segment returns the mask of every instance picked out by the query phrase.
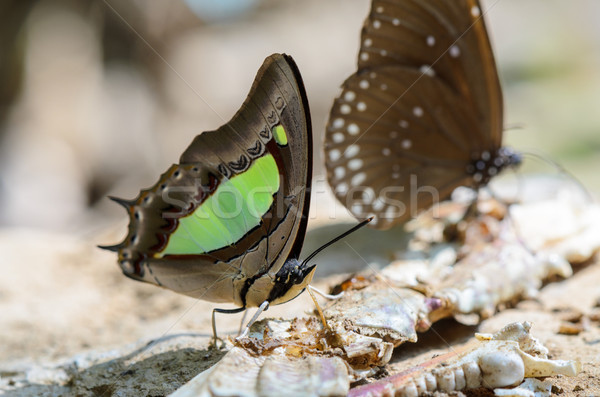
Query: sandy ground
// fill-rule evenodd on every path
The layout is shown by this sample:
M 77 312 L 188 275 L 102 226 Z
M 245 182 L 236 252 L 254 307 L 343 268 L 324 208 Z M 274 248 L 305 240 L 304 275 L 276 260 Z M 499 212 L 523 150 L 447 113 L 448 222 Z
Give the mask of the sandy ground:
M 119 238 L 108 235 L 86 239 L 14 229 L 0 231 L 1 272 L 0 285 L 0 339 L 0 392 L 10 396 L 33 395 L 112 395 L 117 390 L 112 385 L 131 378 L 132 388 L 120 391 L 140 395 L 164 395 L 174 390 L 220 358 L 221 354 L 207 350 L 210 330 L 211 303 L 193 300 L 156 287 L 132 281 L 121 275 L 113 254 L 96 249 L 95 244 Z M 600 296 L 600 263 L 591 263 L 580 268 L 570 279 L 548 283 L 536 301 L 521 302 L 514 308 L 505 310 L 476 327 L 467 327 L 450 320 L 439 322 L 414 345 L 404 345 L 397 349 L 387 371 L 394 372 L 467 341 L 475 331 L 492 332 L 513 321 L 532 321 L 532 334 L 540 338 L 554 359 L 579 359 L 583 364 L 583 372 L 575 378 L 555 377 L 555 394 L 563 396 L 585 396 L 600 395 L 600 330 L 598 300 Z M 270 317 L 302 316 L 313 307 L 309 297 L 304 293 L 300 298 L 268 311 Z M 576 311 L 584 314 L 585 330 L 578 335 L 560 335 L 557 331 L 565 319 L 576 316 Z M 222 335 L 236 333 L 240 319 L 238 315 L 218 316 L 219 331 Z M 318 279 L 317 285 L 322 287 L 339 282 L 341 275 Z M 324 228 L 308 234 L 320 240 Z M 70 364 L 57 373 L 52 366 L 66 363 Z

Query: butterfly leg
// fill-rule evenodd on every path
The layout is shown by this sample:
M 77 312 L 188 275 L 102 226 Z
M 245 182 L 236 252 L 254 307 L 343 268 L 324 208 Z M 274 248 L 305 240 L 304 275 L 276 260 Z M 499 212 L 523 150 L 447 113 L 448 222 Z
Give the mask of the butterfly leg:
M 257 319 L 262 312 L 268 310 L 269 305 L 269 301 L 264 301 L 258 308 L 256 312 L 244 329 L 242 333 L 236 337 L 236 340 L 242 339 L 242 338 L 246 337 L 249 331 L 249 329 L 252 325 Z
M 219 339 L 217 335 L 216 326 L 215 313 L 235 314 L 243 311 L 247 309 L 244 307 L 239 307 L 241 308 L 231 309 L 224 309 L 214 308 L 212 314 L 212 322 L 213 338 L 210 344 L 212 346 L 217 347 L 217 342 Z
M 445 240 L 450 242 L 459 240 L 461 235 L 461 230 L 464 224 L 468 223 L 468 221 L 473 219 L 477 217 L 478 213 L 478 207 L 479 197 L 478 192 L 474 199 L 469 203 L 462 216 L 457 221 L 446 224 L 443 232 Z
M 238 333 L 236 334 L 240 335 L 242 333 L 243 325 L 245 321 L 246 317 L 248 313 L 248 309 L 247 308 L 244 312 L 243 316 L 240 322 L 240 327 L 239 325 Z
M 324 315 L 321 308 L 316 299 L 312 290 L 309 285 L 307 289 L 314 303 L 319 314 L 319 315 L 324 327 L 324 329 L 329 330 L 330 330 Z

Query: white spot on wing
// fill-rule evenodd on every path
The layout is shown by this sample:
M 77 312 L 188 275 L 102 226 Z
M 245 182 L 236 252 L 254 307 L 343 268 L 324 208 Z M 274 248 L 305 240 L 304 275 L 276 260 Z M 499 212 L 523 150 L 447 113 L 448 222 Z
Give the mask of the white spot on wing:
M 460 48 L 456 45 L 452 45 L 449 50 L 449 53 L 452 58 L 456 58 L 460 56 Z
M 357 110 L 361 111 L 365 111 L 367 107 L 365 103 L 363 102 L 358 102 L 357 105 Z
M 431 66 L 429 65 L 422 65 L 420 68 L 420 72 L 425 75 L 432 77 L 435 76 L 435 72 Z
M 429 47 L 433 47 L 434 46 L 436 41 L 434 36 L 430 35 L 426 37 L 426 42 Z
M 352 135 L 357 135 L 360 131 L 360 129 L 357 124 L 353 123 L 351 124 L 349 124 L 347 128 L 348 133 Z
M 381 26 L 381 22 L 378 20 L 374 20 L 373 22 L 373 26 L 375 29 L 379 29 Z
M 470 11 L 471 11 L 471 15 L 476 18 L 480 16 L 481 14 L 481 12 L 478 6 L 473 6 Z
M 413 114 L 417 117 L 422 117 L 424 113 L 423 108 L 419 106 L 415 106 L 413 109 Z
M 359 83 L 359 87 L 363 89 L 368 89 L 369 87 L 369 82 L 366 80 L 361 80 Z
M 379 6 L 376 8 L 376 12 L 379 13 L 383 13 L 384 9 L 382 6 Z
M 400 20 L 398 18 L 394 18 L 392 21 L 393 25 L 396 26 L 400 25 Z
M 357 186 L 362 184 L 366 179 L 366 174 L 363 172 L 361 172 L 354 175 L 351 180 L 351 184 L 354 186 Z
M 387 84 L 384 83 L 380 85 L 381 90 L 385 90 L 383 91 L 387 90 L 388 87 Z
M 344 123 L 344 119 L 340 118 L 338 118 L 334 120 L 332 124 L 335 129 L 339 129 L 343 127 L 345 122 Z
M 372 44 L 372 39 L 368 38 L 366 38 L 363 43 L 365 45 L 363 46 L 370 47 Z
M 356 170 L 360 169 L 363 165 L 363 160 L 359 159 L 353 159 L 348 162 L 348 168 L 352 170 Z
M 370 187 L 366 187 L 362 192 L 362 198 L 364 203 L 367 204 L 371 204 L 375 199 L 375 194 L 374 190 Z
M 358 145 L 354 144 L 348 146 L 344 153 L 344 156 L 347 158 L 351 158 L 355 156 L 359 153 L 360 149 Z
M 340 179 L 344 177 L 346 173 L 345 167 L 339 166 L 334 169 L 334 174 L 337 179 Z
M 365 52 L 362 52 L 360 55 L 360 59 L 363 61 L 367 61 L 369 58 L 369 54 Z
M 349 114 L 351 111 L 351 107 L 347 104 L 342 104 L 340 107 L 340 112 L 343 114 Z
M 400 120 L 399 123 L 398 123 L 400 127 L 405 128 L 405 129 L 409 127 L 409 122 L 405 120 Z
M 346 182 L 342 182 L 336 186 L 336 192 L 342 195 L 345 195 L 348 191 L 348 185 Z
M 390 138 L 394 139 L 397 138 L 398 134 L 398 132 L 396 131 L 391 131 L 389 134 Z
M 332 137 L 333 142 L 338 143 L 340 143 L 344 141 L 344 134 L 340 132 L 337 132 L 333 134 Z
M 394 206 L 388 206 L 385 211 L 383 217 L 387 219 L 391 219 L 395 217 L 396 213 L 396 207 Z
M 341 155 L 341 154 L 340 150 L 336 149 L 333 149 L 329 151 L 329 157 L 331 161 L 336 161 L 340 159 Z
M 352 91 L 347 91 L 344 95 L 344 99 L 349 102 L 354 101 L 355 97 L 356 99 L 356 94 Z
M 408 149 L 412 147 L 412 141 L 409 139 L 404 139 L 401 143 L 403 149 Z
M 384 201 L 380 198 L 378 198 L 372 203 L 372 207 L 375 211 L 379 212 L 383 209 L 385 205 Z
M 384 147 L 382 150 L 382 154 L 385 156 L 389 156 L 391 153 L 391 149 L 387 147 Z

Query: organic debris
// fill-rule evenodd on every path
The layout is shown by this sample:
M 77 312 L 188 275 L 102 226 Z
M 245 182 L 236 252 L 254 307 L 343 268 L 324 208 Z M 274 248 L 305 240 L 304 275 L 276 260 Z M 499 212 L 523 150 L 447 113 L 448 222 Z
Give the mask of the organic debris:
M 452 316 L 461 323 L 472 325 L 521 300 L 536 297 L 544 281 L 572 276 L 570 260 L 577 264 L 587 261 L 600 249 L 600 207 L 596 205 L 577 205 L 561 200 L 511 206 L 509 210 L 492 200 L 479 206 L 479 214 L 453 223 L 447 221 L 466 210 L 452 202 L 441 208 L 451 216 L 438 220 L 426 214 L 412 224 L 418 226 L 411 247 L 418 247 L 422 259 L 400 260 L 393 262 L 379 273 L 367 272 L 352 276 L 333 289 L 344 294 L 341 298 L 332 301 L 323 309 L 330 329 L 325 331 L 316 319 L 264 320 L 253 326 L 249 339 L 238 340 L 226 357 L 253 357 L 238 359 L 251 367 L 237 370 L 211 368 L 177 392 L 177 396 L 197 395 L 185 390 L 203 391 L 213 396 L 226 395 L 211 385 L 242 372 L 249 376 L 243 390 L 245 395 L 263 395 L 266 388 L 265 379 L 304 379 L 288 387 L 314 391 L 315 395 L 338 395 L 353 382 L 366 379 L 376 374 L 391 359 L 393 348 L 407 342 L 416 342 L 418 333 L 428 330 L 435 321 Z M 549 390 L 547 384 L 531 381 L 523 382 L 525 377 L 559 374 L 574 376 L 580 371 L 579 363 L 547 360 L 547 349 L 529 335 L 530 323 L 508 325 L 495 335 L 479 335 L 477 345 L 457 349 L 410 370 L 350 391 L 357 395 L 364 389 L 369 396 L 389 393 L 391 388 L 400 395 L 416 395 L 428 391 L 452 391 L 475 387 L 500 388 L 520 385 L 521 391 L 512 388 L 514 395 L 526 395 L 527 390 Z M 316 371 L 306 377 L 306 367 Z M 306 360 L 317 360 L 318 364 L 308 364 Z M 454 241 L 445 241 L 451 235 Z M 326 380 L 321 389 L 319 382 Z M 266 366 L 270 362 L 278 364 Z

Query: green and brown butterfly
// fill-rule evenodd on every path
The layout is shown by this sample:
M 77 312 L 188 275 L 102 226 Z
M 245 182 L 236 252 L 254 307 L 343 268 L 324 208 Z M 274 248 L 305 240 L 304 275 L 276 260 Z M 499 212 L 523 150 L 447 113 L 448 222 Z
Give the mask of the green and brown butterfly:
M 129 231 L 123 243 L 103 248 L 118 252 L 121 269 L 126 276 L 163 287 L 185 295 L 209 301 L 236 304 L 238 309 L 213 309 L 213 333 L 216 341 L 215 312 L 236 313 L 251 307 L 260 308 L 250 323 L 268 306 L 288 302 L 306 289 L 313 277 L 316 265 L 306 264 L 320 249 L 303 262 L 298 261 L 307 226 L 312 172 L 312 139 L 310 113 L 306 94 L 298 68 L 290 55 L 274 54 L 267 58 L 259 70 L 246 100 L 230 121 L 216 130 L 200 133 L 182 155 L 179 164 L 172 165 L 151 188 L 142 190 L 134 200 L 112 199 L 126 207 L 130 217 Z

